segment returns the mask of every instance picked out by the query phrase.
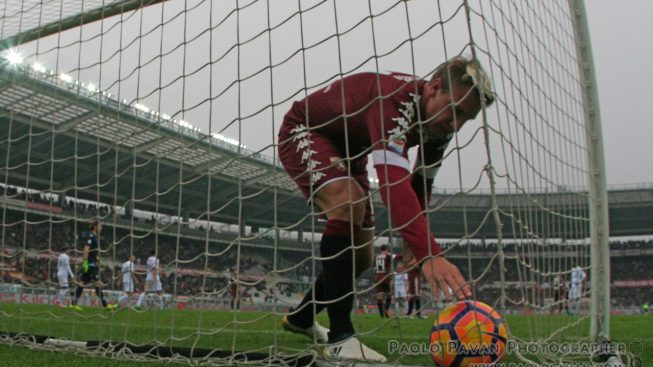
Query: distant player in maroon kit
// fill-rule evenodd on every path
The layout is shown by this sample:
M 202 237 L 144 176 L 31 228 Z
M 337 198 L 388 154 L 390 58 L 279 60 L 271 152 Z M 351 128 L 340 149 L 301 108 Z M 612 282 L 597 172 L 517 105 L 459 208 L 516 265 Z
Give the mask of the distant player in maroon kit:
M 278 146 L 280 161 L 311 204 L 316 206 L 327 221 L 320 244 L 322 267 L 313 287 L 294 311 L 282 320 L 286 330 L 306 335 L 317 341 L 324 340 L 324 328 L 315 322 L 315 315 L 326 307 L 331 327 L 324 353 L 329 357 L 385 362 L 386 358 L 360 342 L 356 335 L 351 318 L 354 279 L 373 264 L 374 226 L 370 203 L 367 157 L 371 153 L 379 182 L 381 196 L 389 211 L 389 216 L 418 262 L 434 294 L 442 290 L 447 297 L 454 295 L 461 299 L 471 296 L 471 291 L 457 267 L 440 255 L 441 250 L 429 228 L 423 209 L 428 204 L 434 177 L 441 163 L 446 147 L 456 131 L 467 121 L 476 117 L 482 107 L 490 105 L 494 99 L 491 82 L 478 62 L 462 57 L 456 57 L 438 66 L 429 81 L 404 74 L 361 73 L 340 78 L 324 88 L 295 103 L 285 117 L 279 131 Z M 415 168 L 411 173 L 408 149 L 419 146 Z
M 238 277 L 236 272 L 232 272 L 232 274 L 228 284 L 228 292 L 231 299 L 230 304 L 231 310 L 239 310 L 240 306 L 241 299 L 242 293 L 242 288 L 240 285 Z
M 376 298 L 378 310 L 381 317 L 389 317 L 387 311 L 390 307 L 392 296 L 391 292 L 392 274 L 392 264 L 393 256 L 389 251 L 387 245 L 381 245 L 381 252 L 375 257 L 375 282 Z
M 553 291 L 553 307 L 550 309 L 553 314 L 555 309 L 560 314 L 565 307 L 566 296 L 566 292 L 565 283 L 560 273 L 557 273 L 554 278 L 552 287 Z
M 422 318 L 421 311 L 422 284 L 421 278 L 421 274 L 418 268 L 414 267 L 413 269 L 408 272 L 408 308 L 407 315 L 412 315 L 414 309 L 418 318 Z

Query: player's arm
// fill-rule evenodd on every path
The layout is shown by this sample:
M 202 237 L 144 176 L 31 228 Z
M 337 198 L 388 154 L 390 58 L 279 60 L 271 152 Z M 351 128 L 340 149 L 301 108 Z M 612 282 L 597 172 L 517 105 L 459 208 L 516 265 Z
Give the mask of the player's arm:
M 451 294 L 449 288 L 453 289 L 460 299 L 471 296 L 471 292 L 458 268 L 442 256 L 434 256 L 440 254 L 441 250 L 429 228 L 426 218 L 423 214 L 419 200 L 413 188 L 409 162 L 407 157 L 408 147 L 405 141 L 405 134 L 408 130 L 402 130 L 408 123 L 405 118 L 407 112 L 387 101 L 382 101 L 383 109 L 371 108 L 368 120 L 371 141 L 374 142 L 372 155 L 379 182 L 381 197 L 391 216 L 394 227 L 398 228 L 408 247 L 421 265 L 422 270 L 436 297 L 440 288 L 448 298 Z M 385 111 L 382 118 L 379 111 Z
M 450 296 L 449 288 L 454 289 L 460 299 L 471 296 L 471 292 L 457 267 L 441 256 L 432 256 L 440 254 L 441 250 L 434 237 L 430 232 L 426 218 L 423 214 L 417 196 L 412 188 L 409 171 L 404 167 L 389 163 L 384 164 L 377 160 L 380 155 L 391 156 L 387 162 L 402 162 L 399 155 L 390 151 L 375 151 L 375 166 L 379 180 L 381 195 L 384 203 L 390 212 L 394 226 L 398 228 L 408 247 L 418 261 L 422 263 L 421 267 L 425 277 L 429 282 L 435 295 L 440 288 L 446 296 Z

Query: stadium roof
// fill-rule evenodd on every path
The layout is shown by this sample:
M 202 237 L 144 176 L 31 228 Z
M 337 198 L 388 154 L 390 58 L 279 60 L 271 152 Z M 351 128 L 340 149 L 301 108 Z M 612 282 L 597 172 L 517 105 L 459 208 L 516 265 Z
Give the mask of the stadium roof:
M 206 219 L 226 223 L 242 223 L 256 227 L 280 227 L 296 230 L 298 224 L 309 230 L 312 218 L 302 196 L 283 170 L 270 159 L 220 137 L 204 134 L 183 121 L 160 115 L 138 104 L 129 105 L 90 85 L 83 85 L 63 75 L 50 72 L 38 65 L 13 65 L 2 62 L 0 70 L 0 159 L 4 183 L 119 206 L 191 218 Z M 527 233 L 542 237 L 581 237 L 588 233 L 587 195 L 582 192 L 561 191 L 553 195 L 523 193 L 501 194 L 496 197 L 506 236 L 522 236 Z M 457 238 L 471 232 L 474 237 L 495 238 L 496 232 L 490 196 L 484 194 L 436 193 L 432 200 L 430 220 L 439 237 Z M 610 192 L 611 234 L 616 235 L 651 234 L 653 219 L 653 187 Z M 377 228 L 387 228 L 387 212 L 376 195 L 375 202 Z

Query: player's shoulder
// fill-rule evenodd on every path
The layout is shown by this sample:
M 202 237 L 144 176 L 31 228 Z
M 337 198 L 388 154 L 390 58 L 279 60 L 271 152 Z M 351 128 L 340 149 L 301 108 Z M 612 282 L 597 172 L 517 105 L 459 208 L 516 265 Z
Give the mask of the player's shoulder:
M 343 78 L 346 85 L 358 84 L 362 84 L 370 86 L 375 86 L 379 83 L 383 92 L 387 92 L 389 90 L 395 90 L 407 85 L 415 85 L 415 82 L 422 80 L 415 76 L 410 74 L 392 71 L 380 71 L 378 72 L 364 72 L 351 74 Z M 378 93 L 378 89 L 374 91 Z
M 421 79 L 416 76 L 411 74 L 401 72 L 391 71 L 380 71 L 378 74 L 384 78 L 386 78 L 389 80 L 395 80 L 401 82 L 411 82 L 418 81 Z

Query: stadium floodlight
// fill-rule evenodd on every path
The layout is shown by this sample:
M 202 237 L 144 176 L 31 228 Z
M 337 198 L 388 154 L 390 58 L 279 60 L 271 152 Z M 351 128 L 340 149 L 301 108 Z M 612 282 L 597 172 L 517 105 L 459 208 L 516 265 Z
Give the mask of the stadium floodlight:
M 146 106 L 140 103 L 135 103 L 134 106 L 134 108 L 141 111 L 145 113 L 149 113 L 151 110 Z
M 191 124 L 183 120 L 175 120 L 176 123 L 181 126 L 191 128 L 192 126 Z
M 10 49 L 6 51 L 4 56 L 11 66 L 16 66 L 22 64 L 24 59 L 16 49 Z
M 240 143 L 238 140 L 230 138 L 218 133 L 215 133 L 211 135 L 216 139 L 231 145 L 238 146 L 244 149 L 246 148 L 246 146 Z
M 38 62 L 34 62 L 31 66 L 32 69 L 36 71 L 41 73 L 45 73 L 47 70 L 42 64 Z
M 69 75 L 65 73 L 61 73 L 59 76 L 59 79 L 67 83 L 71 83 L 73 80 L 72 76 Z
M 195 132 L 199 131 L 199 128 L 186 121 L 179 119 L 181 120 L 175 120 L 174 122 L 179 125 L 188 129 Z

